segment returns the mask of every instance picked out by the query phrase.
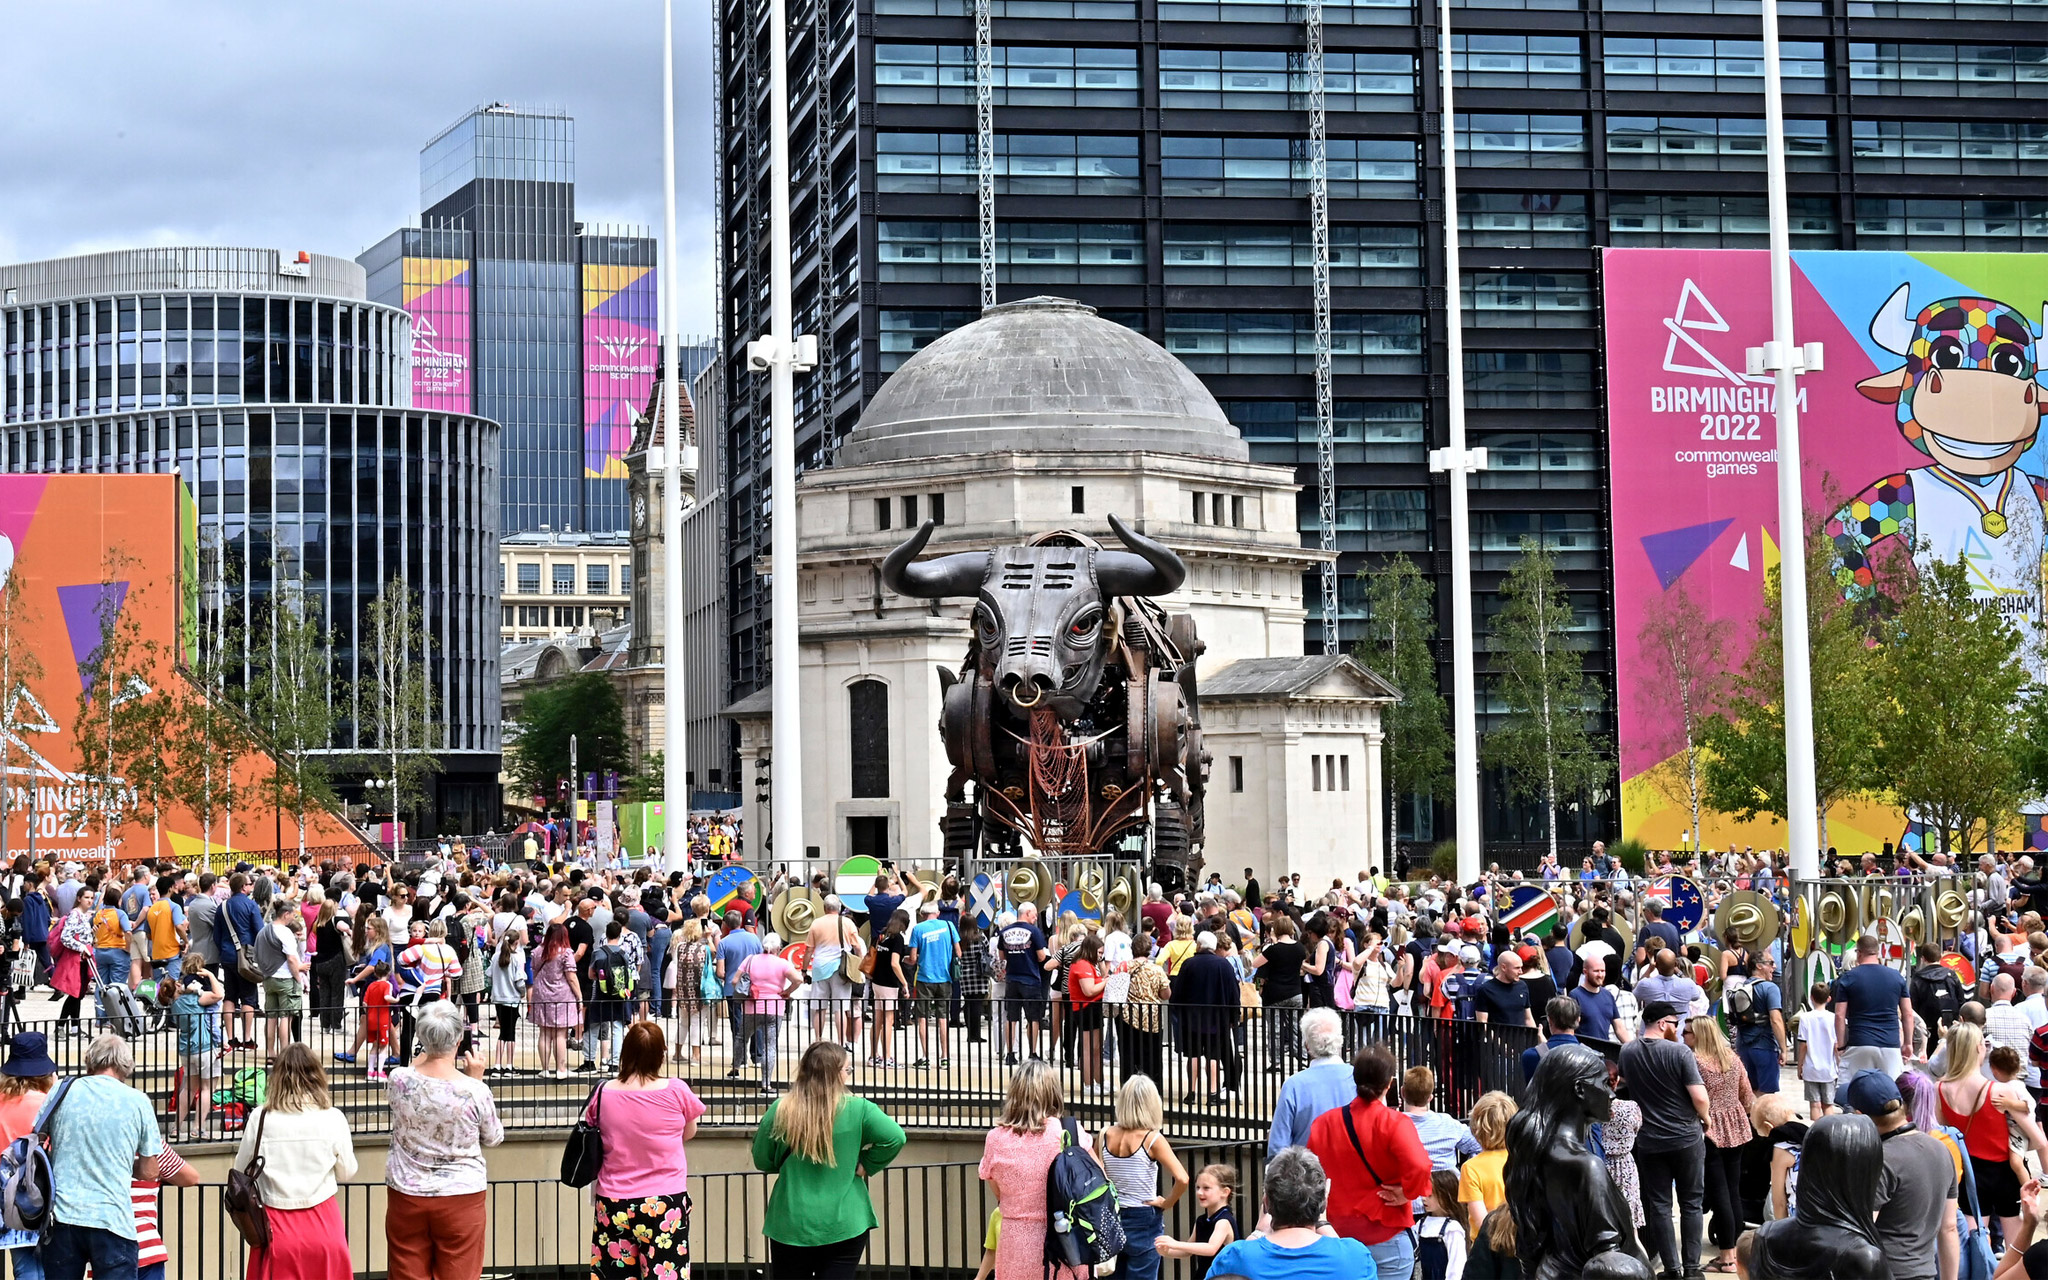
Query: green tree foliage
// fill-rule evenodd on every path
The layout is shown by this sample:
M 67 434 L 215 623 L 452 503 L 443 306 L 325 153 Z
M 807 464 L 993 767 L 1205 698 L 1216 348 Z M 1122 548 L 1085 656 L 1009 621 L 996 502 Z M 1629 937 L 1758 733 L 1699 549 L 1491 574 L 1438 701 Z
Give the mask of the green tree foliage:
M 1817 527 L 1807 537 L 1808 625 L 1818 817 L 1824 849 L 1830 809 L 1847 799 L 1877 788 L 1875 756 L 1887 693 L 1870 652 L 1874 619 L 1887 611 L 1884 600 L 1846 602 L 1831 572 L 1832 544 Z M 1787 817 L 1782 644 L 1783 619 L 1780 571 L 1774 566 L 1765 579 L 1765 606 L 1749 656 L 1733 677 L 1726 706 L 1706 726 L 1705 798 L 1711 808 L 1747 821 L 1763 814 Z
M 190 671 L 191 681 L 179 697 L 170 736 L 174 744 L 165 794 L 201 820 L 204 865 L 210 868 L 215 823 L 225 824 L 236 808 L 246 802 L 245 788 L 235 769 L 257 743 L 240 700 L 244 670 L 242 635 L 239 628 L 217 627 L 202 639 L 198 659 Z M 232 833 L 223 826 L 224 844 L 230 842 Z
M 1551 854 L 1557 851 L 1556 809 L 1563 798 L 1577 796 L 1611 781 L 1612 761 L 1587 726 L 1597 702 L 1596 690 L 1583 674 L 1580 654 L 1567 643 L 1571 610 L 1550 552 L 1534 539 L 1524 537 L 1517 561 L 1502 583 L 1503 606 L 1493 624 L 1494 689 L 1506 712 L 1503 723 L 1485 738 L 1483 754 L 1488 764 L 1503 770 L 1509 795 L 1544 806 Z
M 1708 724 L 1724 700 L 1729 678 L 1723 659 L 1729 629 L 1727 621 L 1710 616 L 1681 579 L 1648 603 L 1639 641 L 1647 676 L 1636 688 L 1636 697 L 1648 720 L 1665 728 L 1649 745 L 1659 763 L 1652 772 L 1652 784 L 1688 814 L 1691 847 L 1698 849 L 1705 796 L 1705 735 Z
M 337 723 L 335 682 L 329 656 L 331 639 L 314 603 L 294 582 L 287 582 L 270 596 L 253 648 L 249 699 L 253 723 L 261 733 L 272 759 L 260 787 L 266 799 L 280 810 L 295 814 L 300 852 L 304 851 L 307 812 L 335 808 L 339 802 L 326 763 Z
M 1449 778 L 1452 745 L 1446 702 L 1437 687 L 1435 649 L 1436 628 L 1432 585 L 1404 553 L 1376 572 L 1362 572 L 1370 613 L 1368 640 L 1355 654 L 1359 661 L 1388 679 L 1402 694 L 1401 700 L 1382 714 L 1383 751 L 1388 785 L 1387 856 L 1391 867 L 1398 804 L 1404 795 L 1431 793 Z
M 630 803 L 661 802 L 665 797 L 665 752 L 655 751 L 646 754 L 642 759 L 640 769 L 621 783 L 621 801 Z
M 557 779 L 571 777 L 569 740 L 573 734 L 577 738 L 576 771 L 630 773 L 632 758 L 622 702 L 613 684 L 604 675 L 590 671 L 566 677 L 529 691 L 521 705 L 519 738 L 513 748 L 512 777 L 534 794 L 554 796 Z
M 1993 600 L 1974 598 L 1967 570 L 1960 562 L 1923 563 L 1910 585 L 1899 588 L 1896 606 L 1881 626 L 1882 647 L 1869 657 L 1886 694 L 1873 708 L 1879 729 L 1874 757 L 1876 774 L 1901 806 L 1939 835 L 1943 848 L 1962 854 L 1974 853 L 1992 829 L 2027 797 L 2025 716 L 2014 714 L 2029 680 L 2020 653 L 2021 635 Z
M 98 825 L 105 857 L 112 858 L 118 850 L 118 832 L 133 815 L 141 785 L 159 786 L 169 756 L 157 734 L 161 731 L 150 681 L 160 673 L 161 647 L 144 636 L 140 620 L 144 583 L 132 582 L 123 592 L 111 589 L 112 584 L 130 579 L 131 560 L 116 548 L 103 563 L 103 593 L 94 613 L 98 634 L 94 648 L 77 667 L 81 681 L 72 730 L 80 765 L 78 782 L 68 790 L 67 820 L 83 833 Z
M 386 769 L 396 797 L 394 812 L 415 810 L 428 799 L 427 780 L 443 766 L 433 751 L 442 743 L 436 701 L 429 674 L 433 639 L 427 632 L 418 597 L 401 578 L 393 577 L 366 610 L 358 646 L 371 654 L 369 683 L 358 699 L 362 720 L 369 728 L 366 745 L 376 752 L 373 768 Z
M 48 723 L 48 716 L 34 699 L 32 688 L 45 674 L 38 652 L 38 619 L 23 599 L 25 576 L 18 560 L 7 574 L 4 586 L 0 586 L 0 860 L 6 860 L 14 800 L 13 770 L 18 760 L 13 748 L 16 736 Z M 27 761 L 30 789 L 39 783 L 33 758 Z

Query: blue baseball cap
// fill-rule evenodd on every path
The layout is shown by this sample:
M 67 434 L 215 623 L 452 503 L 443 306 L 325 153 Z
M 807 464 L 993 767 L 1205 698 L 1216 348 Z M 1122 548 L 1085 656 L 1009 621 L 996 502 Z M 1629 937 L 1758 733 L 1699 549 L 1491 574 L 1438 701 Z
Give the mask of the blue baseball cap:
M 1867 1116 L 1876 1116 L 1889 1113 L 1903 1098 L 1894 1079 L 1880 1070 L 1864 1070 L 1851 1079 L 1843 1096 L 1845 1105 L 1852 1110 Z

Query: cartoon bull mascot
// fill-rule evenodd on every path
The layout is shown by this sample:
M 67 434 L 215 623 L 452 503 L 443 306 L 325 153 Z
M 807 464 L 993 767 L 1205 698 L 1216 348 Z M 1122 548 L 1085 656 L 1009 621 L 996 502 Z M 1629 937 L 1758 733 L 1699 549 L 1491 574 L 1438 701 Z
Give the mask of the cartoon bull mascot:
M 2024 635 L 2028 667 L 2040 677 L 2044 536 L 2048 483 L 2020 471 L 2016 463 L 2036 439 L 2043 415 L 2043 389 L 2038 383 L 2038 331 L 2015 307 L 1984 298 L 1954 297 L 1934 301 L 1915 315 L 1908 308 L 1909 285 L 1901 285 L 1880 308 L 1868 330 L 1878 347 L 1904 357 L 1904 365 L 1858 383 L 1863 396 L 1896 406 L 1896 421 L 1904 438 L 1930 459 L 1929 464 L 1888 476 L 1866 488 L 1834 515 L 1826 529 L 1835 546 L 1834 575 L 1847 600 L 1869 599 L 1875 592 L 1871 548 L 1889 538 L 1903 538 L 1918 563 L 1961 560 L 1968 570 L 1977 598 L 1995 599 Z

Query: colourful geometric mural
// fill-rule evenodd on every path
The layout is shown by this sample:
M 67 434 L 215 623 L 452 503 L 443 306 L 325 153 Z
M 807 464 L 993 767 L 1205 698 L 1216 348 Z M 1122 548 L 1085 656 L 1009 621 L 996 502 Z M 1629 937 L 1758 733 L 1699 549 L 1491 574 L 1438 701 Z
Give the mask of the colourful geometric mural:
M 646 403 L 653 384 L 659 350 L 657 274 L 653 267 L 587 263 L 583 268 L 585 478 L 627 479 L 624 456 L 630 447 L 634 422 Z
M 83 782 L 72 726 L 85 677 L 80 667 L 100 645 L 101 607 L 110 602 L 119 615 L 139 619 L 142 639 L 164 656 L 143 680 L 149 697 L 198 696 L 186 673 L 196 635 L 197 575 L 196 523 L 189 493 L 176 475 L 94 476 L 0 475 L 0 585 L 12 578 L 22 583 L 19 621 L 38 637 L 32 645 L 44 669 L 0 714 L 9 802 L 5 818 L 10 853 L 26 851 L 33 819 L 37 855 L 94 860 L 109 856 L 101 823 L 73 824 L 66 815 Z M 197 858 L 205 842 L 201 823 L 183 809 L 172 809 L 153 830 L 148 807 L 130 792 L 123 820 L 115 828 L 116 860 L 164 856 Z M 279 824 L 289 840 L 297 833 L 295 815 L 277 815 L 249 789 L 231 824 L 215 823 L 210 842 L 216 861 L 236 848 L 270 848 Z M 308 814 L 308 846 L 359 844 L 354 832 L 334 814 Z M 251 754 L 236 769 L 245 787 L 269 770 L 268 758 Z M 121 576 L 109 582 L 109 565 Z
M 1795 338 L 1823 344 L 1824 368 L 1799 377 L 1803 485 L 1809 518 L 1821 517 L 1830 485 L 1836 504 L 1825 524 L 1837 587 L 1852 600 L 1873 590 L 1876 554 L 1889 542 L 1920 559 L 1962 560 L 1981 599 L 1992 600 L 2022 629 L 2029 665 L 2048 673 L 2043 614 L 2043 554 L 2048 551 L 2048 454 L 2038 438 L 2047 391 L 2039 381 L 2039 328 L 2048 291 L 2048 256 L 1811 251 L 1792 254 Z M 1661 593 L 1682 587 L 1727 628 L 1726 666 L 1738 667 L 1755 640 L 1766 575 L 1779 561 L 1774 389 L 1770 376 L 1745 372 L 1745 352 L 1770 338 L 1768 254 L 1755 250 L 1608 249 L 1603 254 L 1618 698 L 1624 831 L 1656 846 L 1675 847 L 1688 818 L 1655 778 L 1676 749 L 1674 715 L 1638 692 L 1653 677 L 1640 641 L 1647 606 Z M 1829 843 L 1848 852 L 1920 837 L 1904 814 L 1882 805 L 1851 803 L 1830 813 Z M 1782 845 L 1783 824 L 1715 819 L 1701 833 L 1709 845 Z

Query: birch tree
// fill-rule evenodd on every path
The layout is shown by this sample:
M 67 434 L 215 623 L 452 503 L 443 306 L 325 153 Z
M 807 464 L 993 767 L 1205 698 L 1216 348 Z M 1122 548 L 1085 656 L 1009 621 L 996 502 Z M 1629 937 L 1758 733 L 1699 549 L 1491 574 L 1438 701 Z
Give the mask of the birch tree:
M 1967 856 L 1976 852 L 2002 819 L 2007 821 L 2027 795 L 2024 711 L 2028 676 L 2021 655 L 2021 635 L 1997 600 L 1976 598 L 1967 569 L 1957 561 L 1924 563 L 1882 628 L 1883 646 L 1871 656 L 1888 697 L 1879 704 L 1880 725 L 1874 761 L 1878 775 L 1902 807 L 1938 835 L 1941 849 Z
M 77 669 L 81 683 L 73 724 L 73 738 L 80 765 L 77 783 L 69 790 L 66 819 L 83 834 L 97 821 L 101 826 L 104 858 L 112 860 L 117 848 L 117 832 L 134 813 L 134 787 L 126 776 L 130 759 L 148 751 L 137 730 L 149 720 L 145 710 L 156 674 L 160 648 L 145 636 L 139 617 L 145 586 L 124 577 L 131 561 L 116 549 L 104 562 L 100 597 L 95 606 L 96 643 Z
M 432 643 L 417 596 L 402 579 L 394 576 L 366 610 L 359 647 L 366 643 L 372 656 L 370 679 L 359 700 L 371 730 L 369 744 L 389 767 L 395 831 L 398 813 L 417 808 L 428 799 L 427 781 L 443 767 L 433 751 L 441 744 L 436 722 L 438 710 L 429 671 Z
M 47 721 L 31 689 L 45 674 L 38 652 L 37 616 L 24 601 L 24 578 L 19 560 L 7 569 L 4 585 L 0 585 L 0 863 L 9 858 L 8 842 L 14 805 L 13 769 L 17 758 L 12 749 L 18 735 L 31 726 L 40 729 Z M 40 783 L 32 755 L 28 761 L 32 789 Z M 24 702 L 37 713 L 27 720 L 20 715 Z
M 1550 853 L 1557 853 L 1557 810 L 1562 798 L 1579 795 L 1611 779 L 1613 766 L 1588 728 L 1588 718 L 1598 704 L 1594 687 L 1584 676 L 1579 653 L 1567 642 L 1572 613 L 1550 552 L 1534 538 L 1521 539 L 1520 556 L 1502 584 L 1503 605 L 1493 624 L 1494 691 L 1506 709 L 1502 724 L 1487 736 L 1483 753 L 1489 765 L 1502 769 L 1509 795 L 1544 806 Z
M 337 723 L 330 639 L 314 604 L 295 581 L 284 580 L 273 593 L 252 653 L 252 718 L 272 756 L 260 786 L 265 797 L 275 808 L 294 814 L 300 854 L 306 849 L 306 816 L 309 811 L 335 807 L 339 801 L 326 763 Z
M 1816 792 L 1821 848 L 1828 847 L 1828 818 L 1834 805 L 1879 788 L 1875 753 L 1881 731 L 1881 703 L 1888 697 L 1871 650 L 1882 617 L 1894 607 L 1887 597 L 1861 602 L 1845 601 L 1832 571 L 1833 546 L 1817 526 L 1807 534 L 1808 628 Z M 1764 606 L 1750 653 L 1732 677 L 1726 707 L 1706 725 L 1705 797 L 1708 807 L 1746 821 L 1766 813 L 1782 820 L 1787 817 L 1783 661 L 1783 618 L 1781 576 L 1775 565 L 1766 576 Z
M 1438 688 L 1435 650 L 1436 628 L 1432 585 L 1407 555 L 1399 554 L 1377 572 L 1361 571 L 1369 604 L 1368 638 L 1354 656 L 1390 681 L 1401 693 L 1401 701 L 1386 709 L 1381 720 L 1387 785 L 1387 866 L 1391 869 L 1395 851 L 1399 803 L 1404 795 L 1429 795 L 1449 777 L 1451 744 L 1446 703 Z
M 1728 678 L 1724 654 L 1730 628 L 1725 620 L 1710 616 L 1681 579 L 1649 602 L 1638 641 L 1648 677 L 1636 689 L 1637 702 L 1648 720 L 1662 728 L 1652 739 L 1652 749 L 1659 762 L 1650 779 L 1668 799 L 1686 808 L 1691 847 L 1699 849 L 1705 792 L 1705 735 L 1709 721 L 1724 699 Z

